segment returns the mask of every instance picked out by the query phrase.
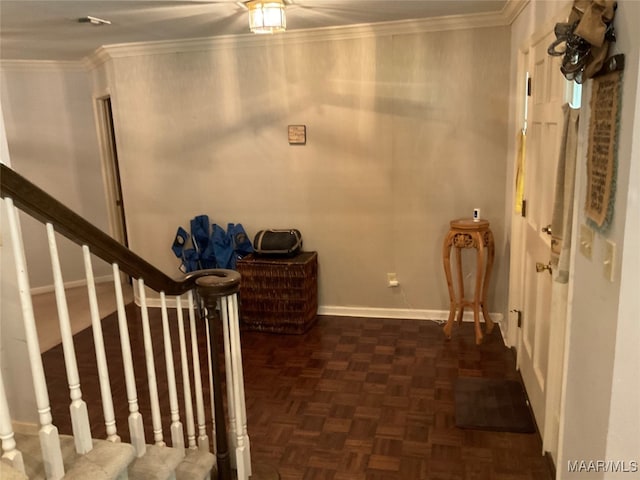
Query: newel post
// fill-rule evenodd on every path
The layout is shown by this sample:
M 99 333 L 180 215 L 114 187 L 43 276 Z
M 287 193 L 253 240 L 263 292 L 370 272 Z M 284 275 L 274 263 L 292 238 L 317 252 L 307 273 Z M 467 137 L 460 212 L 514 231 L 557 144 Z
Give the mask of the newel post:
M 216 453 L 220 480 L 232 480 L 230 455 L 227 434 L 226 417 L 224 409 L 221 380 L 222 370 L 219 363 L 220 346 L 218 342 L 222 335 L 220 320 L 216 310 L 220 299 L 238 293 L 240 284 L 240 274 L 234 270 L 216 269 L 206 275 L 196 279 L 196 288 L 199 295 L 203 300 L 206 308 L 206 316 L 211 333 L 210 338 L 210 351 L 213 376 L 213 385 L 214 413 L 216 424 L 215 432 L 217 449 Z

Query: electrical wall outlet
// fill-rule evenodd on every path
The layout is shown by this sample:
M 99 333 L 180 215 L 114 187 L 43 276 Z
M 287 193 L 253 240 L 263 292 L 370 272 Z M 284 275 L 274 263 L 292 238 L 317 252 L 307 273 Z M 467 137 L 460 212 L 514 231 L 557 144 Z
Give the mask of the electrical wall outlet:
M 396 273 L 387 273 L 388 287 L 395 287 L 399 286 L 399 281 L 398 281 Z
M 616 249 L 616 244 L 610 240 L 606 240 L 604 247 L 603 270 L 604 277 L 608 279 L 610 282 L 614 282 Z
M 580 227 L 580 237 L 579 235 L 580 252 L 588 259 L 592 259 L 592 248 L 593 244 L 594 234 L 593 230 L 586 225 L 582 224 Z

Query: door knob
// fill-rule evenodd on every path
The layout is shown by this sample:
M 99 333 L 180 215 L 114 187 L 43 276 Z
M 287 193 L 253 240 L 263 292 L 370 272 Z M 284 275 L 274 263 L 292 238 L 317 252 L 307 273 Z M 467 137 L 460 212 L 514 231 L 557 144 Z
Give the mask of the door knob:
M 542 228 L 541 231 L 549 235 L 552 235 L 552 231 L 551 224 L 550 224 L 545 227 Z
M 547 264 L 546 265 L 540 262 L 536 262 L 536 272 L 540 273 L 546 270 L 548 270 L 549 274 L 552 274 L 552 266 L 549 264 L 551 263 Z

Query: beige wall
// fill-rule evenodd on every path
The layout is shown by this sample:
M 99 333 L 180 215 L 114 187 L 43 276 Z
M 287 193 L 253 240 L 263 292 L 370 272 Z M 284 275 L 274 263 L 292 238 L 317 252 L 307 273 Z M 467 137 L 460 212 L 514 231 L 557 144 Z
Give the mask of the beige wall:
M 506 266 L 503 260 L 504 198 L 507 136 L 509 27 L 318 41 L 296 41 L 282 45 L 235 46 L 204 51 L 115 58 L 110 61 L 115 123 L 131 247 L 169 273 L 177 274 L 178 261 L 169 250 L 177 225 L 188 226 L 189 218 L 205 212 L 215 223 L 242 222 L 250 235 L 266 227 L 297 227 L 303 232 L 306 249 L 320 252 L 320 304 L 326 306 L 447 310 L 448 300 L 441 258 L 441 243 L 450 219 L 471 215 L 476 206 L 491 222 L 498 241 L 497 273 L 491 288 L 491 310 L 503 312 L 506 302 Z M 287 140 L 287 124 L 306 124 L 308 135 L 306 146 L 289 146 Z M 401 287 L 393 290 L 386 286 L 386 272 L 397 272 Z
M 4 113 L 7 138 L 13 169 L 104 231 L 108 231 L 108 226 L 100 160 L 91 97 L 90 78 L 87 72 L 78 65 L 56 64 L 32 62 L 26 64 L 6 62 L 0 70 L 0 91 Z M 31 287 L 46 287 L 53 284 L 45 227 L 25 214 L 21 218 Z M 58 245 L 64 282 L 84 280 L 84 271 L 81 250 L 63 237 L 59 236 Z M 96 277 L 109 274 L 111 270 L 102 262 L 96 261 L 94 265 Z
M 640 4 L 633 1 L 620 1 L 615 22 L 617 40 L 614 53 L 625 53 L 626 57 L 617 148 L 617 178 L 613 220 L 609 230 L 595 235 L 593 246 L 593 256 L 590 260 L 577 253 L 575 261 L 573 307 L 569 322 L 570 349 L 567 355 L 565 429 L 563 452 L 564 460 L 596 459 L 637 461 L 640 443 L 637 433 L 640 428 L 640 392 L 638 378 L 640 359 L 638 344 L 640 339 L 638 294 L 638 274 L 640 266 L 631 249 L 637 248 L 638 232 L 633 230 L 634 223 L 627 225 L 626 220 L 631 214 L 637 225 L 638 211 L 627 212 L 628 205 L 637 207 L 637 199 L 640 188 L 637 176 L 630 176 L 632 164 L 638 162 L 637 144 L 634 151 L 634 139 L 638 134 L 638 113 L 637 104 L 640 58 L 640 36 L 634 19 L 640 19 Z M 617 249 L 613 282 L 606 279 L 603 273 L 606 241 L 614 242 Z M 586 156 L 579 166 L 576 191 L 579 199 L 586 198 Z M 583 94 L 583 118 L 589 118 L 590 84 Z M 598 473 L 591 476 L 580 474 L 568 475 L 567 478 L 613 478 Z M 579 201 L 578 224 L 586 223 L 583 203 Z M 587 125 L 583 124 L 585 147 L 583 151 L 586 155 Z M 632 352 L 631 356 L 624 358 L 619 357 L 624 352 Z M 635 238 L 636 242 L 627 244 L 627 239 Z M 619 392 L 631 393 L 631 399 Z M 620 419 L 622 411 L 627 415 Z M 623 265 L 626 270 L 622 278 Z
M 28 354 L 25 347 L 26 337 L 22 322 L 22 313 L 19 297 L 19 287 L 13 247 L 10 233 L 7 227 L 9 218 L 5 200 L 1 198 L 0 203 L 0 292 L 1 296 L 0 309 L 0 371 L 11 419 L 18 422 L 33 423 L 37 421 L 37 413 L 33 384 L 25 379 L 31 378 L 31 371 Z M 0 163 L 11 166 L 5 130 L 2 102 L 0 98 Z M 20 365 L 19 369 L 12 367 Z

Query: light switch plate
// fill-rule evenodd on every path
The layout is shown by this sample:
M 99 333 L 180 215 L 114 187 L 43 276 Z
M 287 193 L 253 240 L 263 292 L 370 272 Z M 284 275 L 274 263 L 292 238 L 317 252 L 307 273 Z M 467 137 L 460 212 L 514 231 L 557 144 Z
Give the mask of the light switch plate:
M 582 224 L 580 226 L 580 237 L 579 235 L 580 252 L 588 259 L 592 259 L 592 248 L 593 244 L 594 234 L 593 230 L 586 225 Z
M 603 269 L 603 273 L 606 279 L 613 283 L 614 280 L 616 251 L 616 244 L 610 240 L 606 240 L 604 247 Z

